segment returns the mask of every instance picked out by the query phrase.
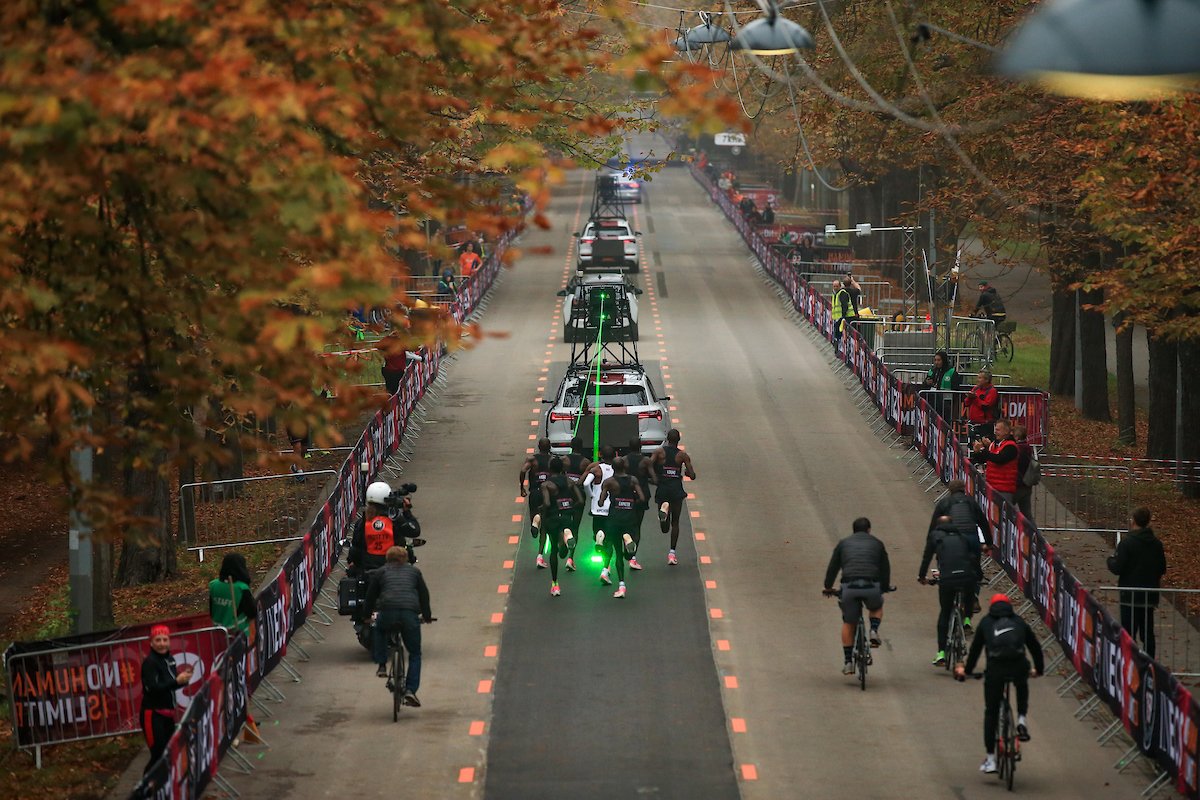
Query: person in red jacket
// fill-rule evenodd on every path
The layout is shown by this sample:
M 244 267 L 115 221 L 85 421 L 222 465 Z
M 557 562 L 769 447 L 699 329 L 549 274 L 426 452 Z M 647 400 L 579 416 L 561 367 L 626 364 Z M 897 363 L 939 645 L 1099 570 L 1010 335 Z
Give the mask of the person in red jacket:
M 1009 423 L 1005 420 L 999 420 L 994 424 L 996 439 L 982 438 L 975 442 L 972 462 L 986 464 L 985 477 L 987 486 L 1010 503 L 1014 502 L 1018 481 L 1019 447 L 1012 437 Z
M 997 390 L 993 384 L 991 371 L 983 370 L 978 373 L 976 384 L 963 399 L 963 411 L 969 425 L 969 439 L 973 442 L 981 438 L 991 438 L 993 434 L 993 425 L 999 417 L 999 398 Z

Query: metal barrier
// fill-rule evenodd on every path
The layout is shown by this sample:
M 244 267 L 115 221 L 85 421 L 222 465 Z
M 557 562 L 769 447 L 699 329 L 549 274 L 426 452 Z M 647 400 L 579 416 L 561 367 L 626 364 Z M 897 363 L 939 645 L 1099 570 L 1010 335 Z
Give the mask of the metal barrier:
M 323 358 L 337 358 L 342 359 L 343 366 L 340 377 L 343 384 L 359 386 L 384 386 L 381 371 L 384 361 L 381 351 L 374 347 L 362 347 L 353 349 L 329 350 L 320 354 Z
M 311 502 L 311 491 L 305 492 L 305 480 L 318 476 L 335 476 L 337 471 L 326 469 L 294 474 L 273 475 L 186 484 L 180 487 L 180 532 L 189 552 L 196 552 L 200 562 L 204 560 L 206 550 L 298 540 L 304 535 L 300 529 Z
M 1139 642 L 1147 653 L 1169 669 L 1178 678 L 1187 678 L 1190 684 L 1200 683 L 1200 589 L 1161 588 L 1150 590 L 1141 590 L 1115 586 L 1100 586 L 1095 591 L 1108 608 L 1115 610 L 1121 607 L 1121 594 L 1125 593 L 1128 599 L 1141 602 L 1147 592 L 1158 593 L 1159 603 L 1149 609 L 1152 614 L 1155 646 L 1153 654 L 1145 640 Z M 1140 613 L 1142 609 L 1130 604 L 1121 610 L 1123 615 Z M 1132 634 L 1132 627 L 1125 627 Z

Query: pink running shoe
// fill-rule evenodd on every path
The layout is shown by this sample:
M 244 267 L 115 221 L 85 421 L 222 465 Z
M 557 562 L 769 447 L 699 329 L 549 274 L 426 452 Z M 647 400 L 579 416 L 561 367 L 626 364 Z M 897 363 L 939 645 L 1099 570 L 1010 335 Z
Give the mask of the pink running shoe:
M 552 585 L 550 592 L 551 596 L 556 596 L 556 597 L 561 595 L 561 589 L 557 583 Z
M 537 569 L 546 569 L 548 565 L 543 555 L 539 553 L 536 558 L 535 564 Z
M 610 572 L 608 568 L 604 568 L 600 574 L 600 579 L 603 584 L 607 585 L 611 585 Z
M 667 563 L 669 565 L 678 565 L 677 557 L 674 551 L 668 552 Z
M 575 564 L 573 558 L 567 558 L 565 564 L 566 571 L 573 572 L 576 570 Z
M 618 599 L 622 599 L 626 597 L 626 588 L 624 585 L 620 585 L 616 591 L 614 592 L 613 597 Z
M 634 570 L 642 570 L 643 566 L 637 561 L 636 557 L 630 559 L 629 563 L 629 567 Z

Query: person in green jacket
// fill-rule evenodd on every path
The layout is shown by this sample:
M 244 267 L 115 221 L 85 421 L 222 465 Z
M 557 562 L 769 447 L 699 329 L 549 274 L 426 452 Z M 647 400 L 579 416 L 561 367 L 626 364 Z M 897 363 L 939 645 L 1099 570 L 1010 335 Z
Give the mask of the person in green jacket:
M 240 553 L 229 553 L 224 558 L 221 565 L 218 578 L 209 583 L 209 610 L 214 623 L 232 631 L 238 630 L 250 637 L 252 624 L 256 617 L 256 605 L 250 584 L 251 579 L 245 559 Z
M 923 382 L 924 387 L 949 392 L 958 392 L 961 388 L 961 377 L 951 364 L 947 351 L 939 350 L 934 354 L 933 365 L 927 373 Z M 953 408 L 953 403 L 955 395 L 938 393 L 929 395 L 929 402 L 936 412 L 949 421 L 954 419 Z

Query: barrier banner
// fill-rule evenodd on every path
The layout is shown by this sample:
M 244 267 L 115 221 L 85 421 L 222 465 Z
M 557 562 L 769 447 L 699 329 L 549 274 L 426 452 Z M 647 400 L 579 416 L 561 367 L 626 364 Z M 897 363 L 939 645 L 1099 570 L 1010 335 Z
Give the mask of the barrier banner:
M 30 747 L 140 731 L 139 709 L 142 697 L 141 664 L 149 652 L 150 623 L 98 633 L 67 637 L 47 641 L 15 642 L 4 652 L 15 746 Z M 171 649 L 178 663 L 194 667 L 193 681 L 175 693 L 179 709 L 186 708 L 221 654 L 226 650 L 230 636 L 223 628 L 215 627 L 206 613 L 164 621 L 172 630 Z
M 251 676 L 251 692 L 255 691 L 264 677 L 274 670 L 286 654 L 286 648 L 289 629 L 289 603 L 286 590 L 286 577 L 281 572 L 275 580 L 265 586 L 256 597 L 257 610 L 256 644 L 256 658 L 257 672 Z

